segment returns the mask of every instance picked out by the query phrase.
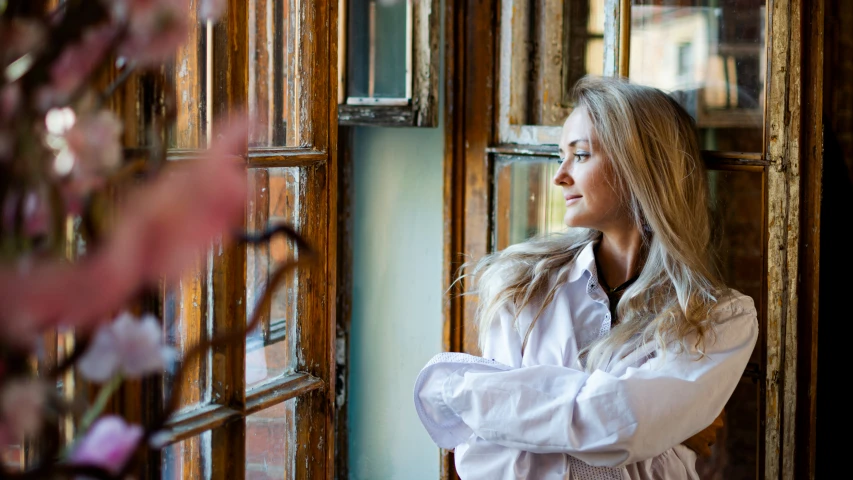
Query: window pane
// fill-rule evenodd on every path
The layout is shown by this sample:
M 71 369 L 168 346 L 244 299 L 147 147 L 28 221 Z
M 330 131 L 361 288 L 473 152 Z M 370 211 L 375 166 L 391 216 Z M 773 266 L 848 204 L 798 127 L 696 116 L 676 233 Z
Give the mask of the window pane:
M 410 18 L 412 6 L 412 0 L 390 2 L 371 0 L 351 0 L 348 5 L 349 24 L 347 86 L 347 96 L 365 98 L 408 98 L 412 35 Z
M 508 99 L 500 99 L 509 102 L 509 123 L 515 125 L 537 125 L 556 126 L 561 125 L 571 110 L 571 89 L 578 79 L 587 74 L 602 75 L 604 66 L 604 44 L 605 0 L 512 0 L 512 17 L 509 23 L 511 30 L 511 67 L 508 79 L 511 91 Z
M 295 398 L 247 417 L 246 422 L 246 480 L 277 480 L 294 478 L 295 445 L 293 441 L 295 437 Z
M 269 0 L 249 0 L 249 90 L 248 95 L 250 116 L 256 120 L 250 133 L 250 146 L 288 146 L 288 129 L 291 104 L 288 97 L 289 86 L 293 81 L 292 55 L 288 54 L 293 50 L 288 49 L 291 17 L 289 10 L 289 2 Z
M 496 237 L 493 243 L 498 250 L 538 235 L 567 229 L 563 222 L 565 210 L 565 201 L 559 188 L 555 187 L 551 181 L 556 172 L 558 165 L 554 158 L 521 156 L 497 155 L 496 160 L 496 180 L 494 215 Z
M 762 172 L 736 171 L 709 171 L 708 175 L 711 197 L 711 205 L 714 224 L 714 243 L 722 275 L 727 285 L 751 297 L 754 301 L 759 313 L 760 331 L 765 331 L 762 298 L 762 281 L 764 274 L 763 241 L 763 176 Z M 763 342 L 759 342 L 754 351 L 751 361 L 759 364 L 763 348 Z
M 297 300 L 299 292 L 298 269 L 289 273 L 274 294 L 270 307 L 261 313 L 261 324 L 247 335 L 246 385 L 251 387 L 289 371 L 294 361 L 294 352 L 292 341 L 297 318 Z M 249 229 L 260 232 L 269 226 L 285 223 L 299 230 L 301 208 L 304 199 L 308 170 L 304 168 L 292 167 L 250 171 L 250 200 Z M 251 247 L 247 253 L 247 299 L 248 305 L 247 316 L 250 320 L 276 266 L 288 259 L 297 255 L 297 247 L 291 242 L 276 236 L 268 245 Z
M 758 384 L 755 380 L 743 377 L 725 408 L 724 427 L 718 431 L 717 441 L 712 448 L 711 458 L 697 460 L 697 472 L 702 479 L 758 479 L 759 442 L 760 430 L 760 400 Z
M 167 343 L 177 348 L 181 358 L 191 348 L 203 340 L 209 338 L 211 325 L 208 315 L 208 308 L 210 296 L 207 255 L 199 255 L 190 270 L 175 284 L 166 285 L 163 308 L 164 332 Z M 185 372 L 180 405 L 182 409 L 191 408 L 208 403 L 210 399 L 211 385 L 210 356 L 209 352 L 193 358 L 179 361 L 177 368 L 183 366 Z M 174 376 L 168 373 L 164 378 L 164 396 L 170 396 Z
M 211 443 L 212 433 L 208 431 L 198 436 L 167 446 L 162 450 L 161 463 L 161 478 L 170 480 L 189 479 L 206 479 L 211 478 Z
M 187 41 L 179 48 L 174 63 L 166 65 L 166 73 L 169 80 L 170 89 L 167 94 L 175 104 L 176 112 L 176 120 L 169 128 L 168 147 L 181 149 L 202 148 L 206 146 L 208 115 L 207 100 L 208 102 L 207 85 L 209 73 L 208 30 L 207 24 L 200 21 L 196 8 L 191 11 L 191 17 L 197 21 L 192 22 Z
M 765 0 L 689 0 L 680 2 L 680 7 L 666 6 L 659 0 L 632 0 L 631 15 L 630 78 L 635 82 L 653 86 L 672 93 L 694 117 L 700 130 L 701 146 L 706 150 L 762 152 L 762 143 L 766 58 L 765 47 Z

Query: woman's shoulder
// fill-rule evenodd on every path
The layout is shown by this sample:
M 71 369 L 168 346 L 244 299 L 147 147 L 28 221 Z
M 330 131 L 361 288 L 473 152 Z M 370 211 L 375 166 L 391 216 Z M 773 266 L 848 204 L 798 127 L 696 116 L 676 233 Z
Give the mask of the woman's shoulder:
M 757 311 L 753 298 L 734 289 L 729 288 L 720 295 L 718 301 L 710 313 L 715 317 L 716 323 L 721 324 L 736 320 L 743 322 L 753 322 L 757 323 Z

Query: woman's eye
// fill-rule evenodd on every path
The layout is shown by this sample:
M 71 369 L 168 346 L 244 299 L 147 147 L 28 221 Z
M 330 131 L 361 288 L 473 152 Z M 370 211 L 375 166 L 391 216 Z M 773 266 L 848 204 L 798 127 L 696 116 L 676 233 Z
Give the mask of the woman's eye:
M 576 153 L 572 156 L 576 162 L 582 162 L 586 160 L 589 156 L 589 154 L 585 153 Z

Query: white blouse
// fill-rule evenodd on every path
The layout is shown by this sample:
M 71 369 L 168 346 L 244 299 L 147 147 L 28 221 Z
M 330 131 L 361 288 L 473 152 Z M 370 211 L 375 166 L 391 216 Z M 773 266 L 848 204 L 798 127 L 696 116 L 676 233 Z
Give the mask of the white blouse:
M 711 424 L 727 403 L 745 368 L 758 337 L 757 314 L 751 299 L 733 290 L 712 312 L 722 320 L 707 343 L 704 355 L 658 351 L 654 343 L 634 352 L 617 351 L 605 369 L 584 373 L 578 359 L 579 350 L 610 332 L 611 322 L 607 296 L 598 284 L 592 243 L 580 252 L 567 278 L 533 328 L 522 356 L 521 344 L 538 306 L 525 307 L 516 321 L 508 310 L 493 322 L 484 343 L 484 358 L 458 353 L 442 353 L 433 358 L 417 377 L 414 395 L 418 415 L 433 440 L 442 448 L 455 450 L 456 469 L 462 479 L 698 479 L 695 468 L 696 454 L 681 443 Z

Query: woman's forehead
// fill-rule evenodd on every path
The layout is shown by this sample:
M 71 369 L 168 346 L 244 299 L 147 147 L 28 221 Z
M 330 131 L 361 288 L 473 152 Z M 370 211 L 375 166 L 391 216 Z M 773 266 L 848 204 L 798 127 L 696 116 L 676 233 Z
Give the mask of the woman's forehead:
M 592 123 L 585 109 L 581 107 L 575 109 L 566 120 L 562 129 L 560 144 L 561 147 L 573 146 L 575 144 L 582 142 L 588 144 L 593 143 L 595 135 Z

